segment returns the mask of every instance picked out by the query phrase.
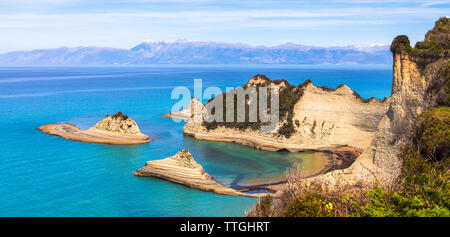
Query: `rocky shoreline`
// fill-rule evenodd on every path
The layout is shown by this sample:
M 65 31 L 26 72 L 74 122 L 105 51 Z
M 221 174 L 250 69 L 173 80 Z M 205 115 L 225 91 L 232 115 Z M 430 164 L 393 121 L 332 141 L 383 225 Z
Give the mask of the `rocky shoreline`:
M 63 123 L 54 123 L 38 127 L 38 129 L 47 134 L 59 136 L 66 139 L 84 142 L 120 145 L 147 144 L 151 141 L 149 137 L 141 133 L 135 121 L 120 112 L 110 116 L 108 115 L 91 128 L 87 130 L 82 130 L 71 124 Z

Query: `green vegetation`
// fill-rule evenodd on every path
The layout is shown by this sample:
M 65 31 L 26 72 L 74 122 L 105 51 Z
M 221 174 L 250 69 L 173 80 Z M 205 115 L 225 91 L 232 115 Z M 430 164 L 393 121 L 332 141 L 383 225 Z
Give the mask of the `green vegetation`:
M 449 175 L 449 170 L 450 160 L 448 155 L 450 132 L 450 107 L 441 107 L 426 111 L 420 116 L 418 123 L 418 129 L 413 144 L 406 146 L 400 156 L 403 160 L 402 173 L 400 180 L 400 186 L 394 191 L 387 192 L 381 187 L 377 185 L 368 192 L 368 202 L 362 202 L 354 201 L 355 205 L 359 210 L 354 214 L 358 216 L 450 216 Z M 437 152 L 437 148 L 443 145 L 447 147 Z M 441 156 L 441 160 L 437 158 Z
M 273 200 L 271 196 L 267 196 L 262 199 L 261 200 L 258 204 L 259 208 L 261 211 L 263 216 L 269 216 L 270 212 L 270 208 L 273 202 Z
M 368 193 L 369 200 L 364 203 L 355 201 L 355 205 L 360 209 L 355 215 L 368 216 L 450 216 L 449 169 L 450 161 L 448 151 L 450 148 L 448 143 L 450 136 L 450 107 L 441 107 L 423 112 L 418 120 L 418 128 L 413 143 L 405 147 L 399 157 L 403 159 L 402 174 L 400 178 L 400 186 L 396 191 L 387 192 L 381 187 L 377 185 Z M 444 147 L 443 149 L 438 150 L 438 147 Z
M 278 130 L 278 134 L 286 137 L 287 138 L 291 137 L 294 132 L 295 132 L 295 128 L 293 123 L 294 107 L 295 105 L 303 95 L 304 89 L 311 81 L 307 79 L 305 82 L 296 87 L 295 87 L 287 83 L 287 88 L 281 91 L 280 90 L 279 101 L 280 106 L 279 109 L 280 118 L 284 118 L 285 122 Z
M 264 123 L 263 123 L 258 115 L 257 122 L 250 122 L 249 115 L 249 99 L 246 95 L 245 102 L 245 121 L 241 122 L 236 122 L 237 118 L 237 112 L 238 102 L 237 97 L 234 90 L 230 90 L 232 91 L 225 92 L 209 100 L 208 103 L 215 99 L 222 99 L 223 107 L 223 122 L 214 121 L 212 122 L 208 122 L 204 121 L 203 124 L 208 130 L 218 128 L 216 127 L 222 126 L 228 128 L 236 128 L 242 130 L 250 129 L 253 130 L 259 130 Z M 226 117 L 227 105 L 226 101 L 228 96 L 233 96 L 234 105 L 234 109 L 233 122 L 226 122 Z M 253 86 L 256 88 L 256 92 L 257 100 L 253 103 L 259 104 L 260 95 L 258 88 L 264 86 L 266 88 L 271 81 L 264 75 L 257 74 L 251 79 L 256 78 L 264 80 L 264 83 Z M 270 101 L 270 91 L 268 91 L 267 99 Z M 247 89 L 247 84 L 241 88 Z M 214 113 L 216 108 L 213 108 L 211 112 Z M 268 103 L 268 108 L 270 108 L 270 103 Z
M 410 51 L 411 49 L 409 38 L 405 35 L 400 35 L 395 38 L 394 39 L 391 45 L 390 50 L 395 53 L 403 51 Z
M 394 40 L 391 45 L 391 51 L 395 53 L 398 52 L 405 51 L 413 55 L 417 56 L 442 57 L 449 54 L 449 50 L 450 42 L 448 35 L 450 34 L 450 18 L 442 17 L 435 23 L 435 27 L 427 33 L 424 41 L 417 42 L 414 48 L 410 46 L 410 42 L 407 36 L 403 35 L 397 36 Z
M 448 35 L 450 31 L 450 18 L 442 17 L 435 23 L 435 27 L 426 34 L 425 40 L 421 42 L 417 42 L 415 48 L 420 50 L 436 52 L 437 53 L 444 53 L 448 51 L 449 41 Z
M 276 85 L 285 84 L 285 87 L 280 88 L 279 95 L 279 112 L 280 122 L 285 121 L 278 131 L 278 134 L 289 138 L 295 131 L 293 123 L 293 110 L 294 106 L 302 96 L 304 87 L 312 81 L 308 80 L 304 82 L 304 83 L 298 86 L 294 86 L 290 84 L 285 80 L 274 80 L 272 81 L 264 75 L 257 74 L 252 79 L 264 80 L 263 84 L 251 85 L 256 88 L 257 100 L 255 103 L 259 104 L 259 99 L 260 97 L 258 87 L 267 87 L 272 83 Z M 250 129 L 253 130 L 259 130 L 264 123 L 260 119 L 258 115 L 257 122 L 249 122 L 249 113 L 248 96 L 246 99 L 245 116 L 245 120 L 244 122 L 226 122 L 226 97 L 230 95 L 234 91 L 230 91 L 217 96 L 218 99 L 222 98 L 223 102 L 223 122 L 208 122 L 204 121 L 203 124 L 207 129 L 214 129 L 220 126 L 228 128 L 236 128 L 242 130 Z M 237 96 L 233 95 L 234 99 L 234 117 L 235 121 L 237 117 Z M 267 97 L 268 101 L 268 109 L 270 109 L 270 103 L 271 95 L 269 89 Z M 242 87 L 245 89 L 249 87 L 248 83 Z M 207 102 L 211 102 L 213 98 Z
M 284 214 L 284 217 L 330 217 L 334 216 L 333 209 L 333 204 L 318 192 L 319 193 L 314 193 L 302 196 L 296 200 L 290 205 L 289 205 Z
M 450 107 L 439 107 L 432 110 L 428 110 L 421 114 L 419 121 L 419 127 L 414 141 L 422 156 L 428 159 L 435 160 L 437 155 L 436 152 L 438 146 L 450 140 Z

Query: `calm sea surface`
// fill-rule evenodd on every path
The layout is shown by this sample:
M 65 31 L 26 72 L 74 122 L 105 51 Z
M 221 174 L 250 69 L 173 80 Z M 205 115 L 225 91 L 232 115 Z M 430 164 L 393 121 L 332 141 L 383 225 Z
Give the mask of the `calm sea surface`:
M 244 85 L 254 74 L 264 74 L 273 79 L 283 78 L 296 85 L 310 78 L 317 86 L 325 85 L 333 89 L 343 82 L 363 96 L 382 98 L 390 95 L 392 75 L 390 66 L 275 66 L 271 65 L 257 66 L 159 66 L 51 67 L 0 67 L 0 216 L 241 216 L 258 200 L 251 198 L 218 195 L 188 188 L 161 180 L 133 176 L 133 172 L 144 165 L 145 161 L 160 159 L 173 155 L 181 149 L 189 149 L 195 158 L 214 178 L 225 184 L 241 184 L 264 178 L 275 179 L 281 176 L 293 162 L 300 162 L 306 169 L 314 167 L 314 157 L 307 153 L 264 152 L 233 144 L 217 142 L 199 141 L 182 135 L 183 124 L 159 116 L 168 112 L 177 101 L 170 98 L 172 89 L 177 86 L 186 86 L 192 90 L 194 77 L 203 79 L 203 87 L 216 86 L 221 88 Z M 76 142 L 41 133 L 36 127 L 55 122 L 68 122 L 86 130 L 107 114 L 113 114 L 119 110 L 136 120 L 142 132 L 150 136 L 152 142 L 145 145 L 115 146 Z

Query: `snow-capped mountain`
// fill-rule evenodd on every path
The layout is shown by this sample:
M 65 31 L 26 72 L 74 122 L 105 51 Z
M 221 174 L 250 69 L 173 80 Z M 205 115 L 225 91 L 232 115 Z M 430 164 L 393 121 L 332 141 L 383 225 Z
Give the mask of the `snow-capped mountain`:
M 0 65 L 82 65 L 137 64 L 389 64 L 393 61 L 388 45 L 356 45 L 340 47 L 324 47 L 308 46 L 292 43 L 288 43 L 276 46 L 252 46 L 240 43 L 228 43 L 208 41 L 185 40 L 167 41 L 159 41 L 147 40 L 130 49 L 131 50 L 99 47 L 86 47 L 46 49 L 27 51 L 18 51 L 0 54 Z

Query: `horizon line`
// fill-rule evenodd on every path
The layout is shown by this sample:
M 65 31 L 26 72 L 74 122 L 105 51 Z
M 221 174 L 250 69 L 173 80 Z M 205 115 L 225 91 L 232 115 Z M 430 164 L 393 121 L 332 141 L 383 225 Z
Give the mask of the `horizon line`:
M 0 52 L 0 54 L 6 54 L 16 52 L 20 52 L 42 50 L 50 50 L 66 48 L 68 49 L 87 48 L 98 48 L 113 49 L 130 50 L 142 44 L 147 43 L 166 43 L 171 44 L 179 42 L 185 43 L 188 42 L 211 43 L 223 44 L 228 45 L 236 45 L 245 46 L 253 48 L 274 48 L 282 46 L 291 45 L 306 47 L 319 48 L 328 48 L 326 49 L 335 48 L 345 48 L 352 47 L 359 48 L 387 47 L 391 44 L 373 43 L 349 44 L 347 45 L 332 45 L 328 46 L 314 45 L 308 45 L 300 43 L 296 43 L 291 41 L 279 44 L 270 45 L 270 44 L 265 45 L 263 44 L 253 44 L 242 42 L 228 42 L 224 41 L 202 40 L 197 40 L 180 38 L 175 40 L 158 40 L 146 39 L 135 45 L 130 48 L 120 47 L 104 46 L 86 45 L 70 46 L 64 45 L 47 48 L 22 49 Z

